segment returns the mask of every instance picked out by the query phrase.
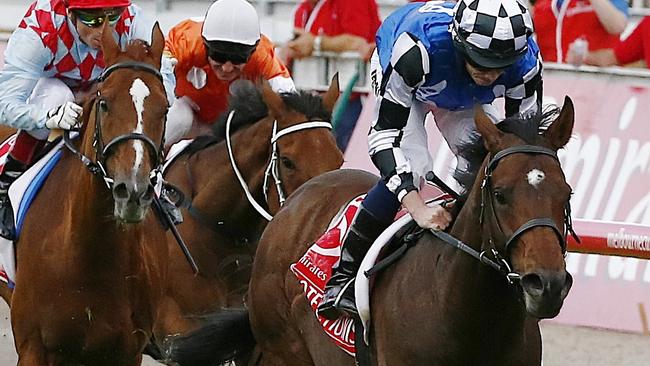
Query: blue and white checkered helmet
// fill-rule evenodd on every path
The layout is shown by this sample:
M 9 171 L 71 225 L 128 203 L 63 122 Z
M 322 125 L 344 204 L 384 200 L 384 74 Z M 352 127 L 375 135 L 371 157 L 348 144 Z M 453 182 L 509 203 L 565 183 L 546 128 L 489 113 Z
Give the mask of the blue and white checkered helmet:
M 527 52 L 527 40 L 533 33 L 533 23 L 529 12 L 524 5 L 515 0 L 459 0 L 454 8 L 454 18 L 452 26 L 452 36 L 456 47 L 471 63 L 486 68 L 505 68 L 515 63 L 521 56 Z

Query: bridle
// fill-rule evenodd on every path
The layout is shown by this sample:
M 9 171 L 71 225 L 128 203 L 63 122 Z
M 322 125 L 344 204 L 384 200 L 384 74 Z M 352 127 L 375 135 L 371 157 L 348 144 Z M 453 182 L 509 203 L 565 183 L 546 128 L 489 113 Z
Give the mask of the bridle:
M 95 111 L 95 127 L 93 139 L 93 148 L 95 152 L 95 161 L 81 153 L 74 145 L 69 131 L 64 131 L 64 141 L 65 145 L 74 155 L 78 157 L 87 169 L 92 173 L 101 176 L 108 188 L 111 189 L 114 183 L 114 179 L 108 175 L 106 168 L 106 160 L 119 144 L 133 140 L 138 140 L 143 142 L 147 147 L 154 166 L 150 173 L 150 179 L 153 186 L 158 188 L 162 182 L 162 177 L 161 170 L 163 157 L 162 156 L 164 140 L 158 145 L 149 137 L 142 133 L 129 133 L 120 135 L 112 139 L 105 145 L 102 135 L 102 126 L 99 109 L 105 101 L 102 97 L 100 88 L 98 86 L 96 96 L 93 103 L 93 107 Z M 163 80 L 162 76 L 158 69 L 146 63 L 129 61 L 125 62 L 117 63 L 106 68 L 97 80 L 101 83 L 106 80 L 110 74 L 121 69 L 126 69 L 144 71 L 154 75 L 162 84 Z
M 481 208 L 479 221 L 484 231 L 489 231 L 489 238 L 482 248 L 480 252 L 444 231 L 429 230 L 435 237 L 479 260 L 483 264 L 496 270 L 504 275 L 509 283 L 513 284 L 521 279 L 521 275 L 513 271 L 511 263 L 506 259 L 512 245 L 524 232 L 536 227 L 547 227 L 552 230 L 558 239 L 563 255 L 566 255 L 567 246 L 566 241 L 567 234 L 571 234 L 577 242 L 581 241 L 572 226 L 570 201 L 566 202 L 564 217 L 565 230 L 563 234 L 552 219 L 547 217 L 535 218 L 529 220 L 508 236 L 503 231 L 494 208 L 494 193 L 491 181 L 492 175 L 500 160 L 510 155 L 520 153 L 544 155 L 552 157 L 559 165 L 559 160 L 555 151 L 548 148 L 531 145 L 521 145 L 507 148 L 496 153 L 489 160 L 485 168 L 485 174 L 481 186 Z M 495 226 L 498 230 L 499 242 L 503 243 L 505 253 L 501 253 L 497 248 L 492 230 Z M 448 188 L 444 189 L 453 195 L 454 191 Z
M 307 121 L 293 125 L 278 131 L 277 120 L 274 120 L 272 136 L 270 141 L 272 148 L 272 155 L 269 164 L 265 170 L 263 189 L 265 199 L 268 203 L 268 188 L 271 176 L 272 177 L 278 193 L 278 197 L 280 206 L 284 204 L 287 195 L 284 189 L 279 170 L 279 150 L 276 142 L 283 136 L 296 132 L 309 129 L 322 128 L 332 129 L 331 123 L 324 121 Z M 231 122 L 235 112 L 233 109 L 229 114 L 226 124 L 226 141 L 228 153 L 231 165 L 248 200 L 258 213 L 268 221 L 272 220 L 273 216 L 257 202 L 251 193 L 237 166 L 234 156 L 230 133 Z
M 563 255 L 566 255 L 567 246 L 566 237 L 570 233 L 579 243 L 579 239 L 572 226 L 570 201 L 566 201 L 564 216 L 564 234 L 559 230 L 554 220 L 549 217 L 542 217 L 530 219 L 514 231 L 510 236 L 505 235 L 494 207 L 494 194 L 491 177 L 499 162 L 504 158 L 513 154 L 533 154 L 551 156 L 559 165 L 559 160 L 557 154 L 554 150 L 544 147 L 532 145 L 521 145 L 507 148 L 495 153 L 490 159 L 485 168 L 485 174 L 481 186 L 481 201 L 480 224 L 489 231 L 488 249 L 483 249 L 479 256 L 482 262 L 488 261 L 487 253 L 491 253 L 499 267 L 499 271 L 503 272 L 510 283 L 520 279 L 520 275 L 512 270 L 512 266 L 506 258 L 514 242 L 528 230 L 538 227 L 546 227 L 551 229 L 558 239 Z M 495 244 L 495 234 L 503 245 L 505 253 L 500 253 Z M 495 233 L 493 228 L 498 229 Z

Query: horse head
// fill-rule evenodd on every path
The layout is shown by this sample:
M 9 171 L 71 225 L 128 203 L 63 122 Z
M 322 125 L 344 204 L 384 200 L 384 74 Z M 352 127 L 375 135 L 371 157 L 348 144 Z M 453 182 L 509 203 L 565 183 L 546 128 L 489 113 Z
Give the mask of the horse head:
M 340 167 L 343 162 L 343 157 L 332 134 L 322 132 L 322 127 L 331 128 L 329 123 L 332 111 L 339 95 L 338 75 L 335 75 L 327 92 L 320 97 L 308 95 L 304 92 L 293 94 L 276 94 L 266 82 L 262 88 L 262 98 L 268 108 L 269 116 L 275 120 L 273 133 L 271 141 L 272 146 L 270 172 L 275 179 L 275 184 L 268 187 L 280 195 L 280 205 L 286 197 L 309 179 L 335 167 Z M 298 134 L 291 132 L 302 131 Z M 274 203 L 278 200 L 269 200 Z M 271 209 L 276 210 L 277 206 Z
M 557 315 L 572 285 L 572 276 L 567 272 L 564 257 L 566 250 L 566 232 L 572 232 L 569 203 L 572 189 L 567 182 L 556 154 L 569 140 L 574 125 L 574 109 L 571 99 L 567 97 L 558 116 L 542 134 L 536 132 L 525 141 L 522 137 L 501 131 L 477 107 L 476 124 L 489 153 L 484 165 L 481 187 L 481 221 L 483 233 L 483 252 L 491 252 L 505 264 L 511 274 L 519 277 L 526 309 L 531 316 L 538 318 L 551 318 Z
M 80 151 L 85 156 L 96 156 L 92 164 L 111 190 L 114 201 L 114 217 L 123 222 L 134 223 L 142 221 L 154 197 L 154 185 L 161 157 L 166 114 L 168 105 L 160 71 L 161 57 L 164 45 L 164 37 L 157 23 L 153 29 L 151 46 L 140 40 L 131 41 L 123 52 L 107 26 L 102 32 L 102 49 L 107 67 L 100 77 L 96 94 L 85 109 L 86 113 L 83 140 Z

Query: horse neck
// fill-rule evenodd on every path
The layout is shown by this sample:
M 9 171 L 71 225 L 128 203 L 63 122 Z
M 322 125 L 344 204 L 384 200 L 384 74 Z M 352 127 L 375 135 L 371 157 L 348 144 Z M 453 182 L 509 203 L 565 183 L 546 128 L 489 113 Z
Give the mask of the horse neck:
M 253 222 L 262 222 L 262 217 L 254 210 L 233 170 L 228 154 L 227 147 L 225 142 L 213 145 L 197 153 L 191 159 L 190 173 L 195 179 L 191 187 L 195 193 L 192 204 L 198 207 L 211 217 L 216 217 L 227 221 L 232 224 L 243 222 L 249 224 Z M 268 210 L 263 193 L 264 174 L 269 158 L 271 133 L 273 120 L 267 118 L 239 131 L 232 136 L 232 146 L 235 162 L 251 194 L 262 207 Z

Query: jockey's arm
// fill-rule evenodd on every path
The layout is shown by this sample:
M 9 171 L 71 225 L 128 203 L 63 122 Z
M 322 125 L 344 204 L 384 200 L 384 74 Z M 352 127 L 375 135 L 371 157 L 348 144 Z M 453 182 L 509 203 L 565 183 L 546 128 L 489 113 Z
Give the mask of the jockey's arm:
M 395 194 L 400 202 L 409 191 L 416 191 L 411 165 L 400 146 L 402 134 L 408 120 L 415 90 L 424 82 L 425 76 L 429 71 L 429 59 L 425 48 L 418 39 L 407 33 L 403 33 L 397 40 L 393 47 L 389 65 L 383 66 L 384 71 L 382 77 L 381 87 L 377 94 L 377 108 L 368 137 L 369 151 L 372 161 L 378 169 L 388 189 Z
M 275 46 L 266 36 L 262 35 L 258 48 L 254 55 L 255 61 L 251 62 L 257 62 L 261 74 L 269 83 L 272 89 L 277 93 L 291 93 L 296 91 L 295 85 L 286 66 L 284 64 L 275 53 Z
M 6 55 L 4 68 L 0 72 L 0 114 L 0 123 L 14 128 L 29 130 L 44 128 L 47 118 L 47 110 L 38 105 L 26 103 L 40 78 L 44 76 L 43 71 L 53 58 L 51 51 L 43 46 L 42 42 L 31 29 L 18 28 L 12 35 L 8 43 L 5 54 Z
M 540 112 L 542 107 L 543 87 L 542 75 L 543 67 L 541 59 L 537 53 L 529 49 L 529 54 L 525 56 L 521 70 L 522 76 L 516 84 L 508 87 L 505 93 L 505 113 L 506 117 L 518 115 L 526 116 Z

